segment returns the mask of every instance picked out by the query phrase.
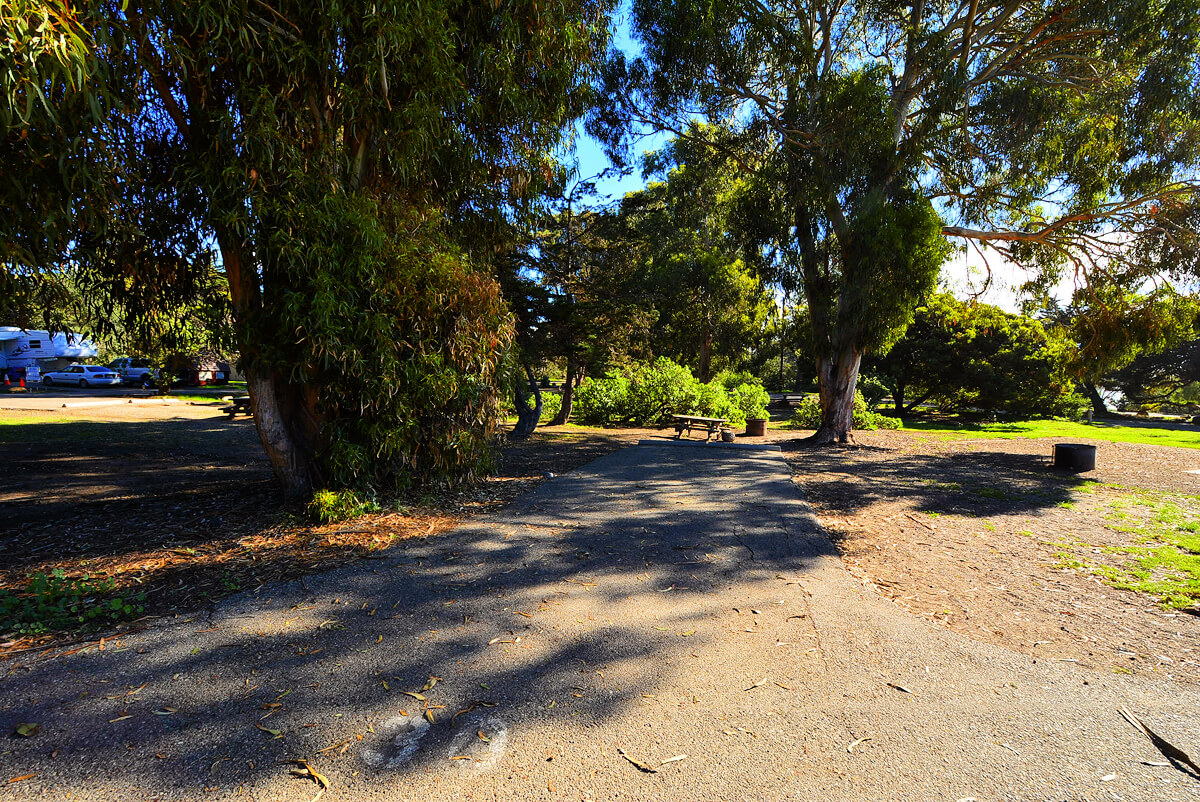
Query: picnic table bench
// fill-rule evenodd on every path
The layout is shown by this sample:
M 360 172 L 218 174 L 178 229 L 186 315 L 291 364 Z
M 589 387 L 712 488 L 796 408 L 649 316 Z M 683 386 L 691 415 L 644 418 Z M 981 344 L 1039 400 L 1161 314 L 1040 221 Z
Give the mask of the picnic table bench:
M 728 421 L 723 418 L 713 418 L 690 415 L 672 415 L 676 432 L 675 439 L 680 439 L 686 432 L 690 438 L 690 433 L 693 428 L 705 430 L 707 434 L 705 440 L 720 434 L 722 426 Z
M 249 395 L 234 396 L 229 398 L 230 406 L 223 407 L 222 411 L 227 414 L 232 420 L 238 413 L 252 415 L 252 410 Z

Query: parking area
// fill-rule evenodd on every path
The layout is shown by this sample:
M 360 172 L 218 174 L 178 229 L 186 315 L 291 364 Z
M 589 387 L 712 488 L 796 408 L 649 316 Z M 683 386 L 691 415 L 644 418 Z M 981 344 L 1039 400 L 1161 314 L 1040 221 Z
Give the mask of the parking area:
M 208 398 L 216 399 L 245 391 L 244 386 L 225 385 L 221 386 L 180 388 L 173 398 L 157 396 L 154 391 L 136 387 L 84 388 L 58 386 L 48 387 L 36 386 L 23 391 L 0 392 L 0 410 L 52 410 L 66 408 L 86 408 L 108 406 L 119 404 L 171 404 L 189 400 Z

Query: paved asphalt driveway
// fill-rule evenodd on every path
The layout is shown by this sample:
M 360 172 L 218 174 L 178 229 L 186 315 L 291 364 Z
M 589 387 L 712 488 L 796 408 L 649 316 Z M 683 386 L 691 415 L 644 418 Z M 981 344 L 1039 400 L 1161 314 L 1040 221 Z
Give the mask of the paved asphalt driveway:
M 1200 800 L 1200 780 L 1161 763 L 1162 756 L 1116 712 L 1124 705 L 1195 757 L 1200 750 L 1199 694 L 1193 685 L 1094 673 L 976 643 L 913 618 L 851 580 L 797 491 L 779 454 L 712 447 L 640 446 L 614 454 L 552 481 L 503 512 L 439 537 L 394 548 L 382 559 L 229 599 L 209 613 L 164 622 L 140 634 L 52 662 L 8 664 L 0 688 L 0 732 L 27 721 L 41 725 L 37 736 L 6 739 L 0 749 L 0 784 L 0 799 L 198 799 L 311 800 L 316 783 L 289 775 L 286 760 L 303 759 L 330 781 L 323 800 L 779 800 L 786 799 L 909 800 Z

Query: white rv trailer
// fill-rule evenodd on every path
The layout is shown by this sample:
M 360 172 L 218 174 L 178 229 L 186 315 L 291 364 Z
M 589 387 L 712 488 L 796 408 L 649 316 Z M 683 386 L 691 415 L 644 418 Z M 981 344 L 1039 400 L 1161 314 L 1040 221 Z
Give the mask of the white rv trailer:
M 58 332 L 53 334 L 44 330 L 28 330 L 4 325 L 0 330 L 0 375 L 9 372 L 16 376 L 25 375 L 32 366 L 42 369 L 53 369 L 98 356 L 98 350 L 95 344 L 76 333 Z

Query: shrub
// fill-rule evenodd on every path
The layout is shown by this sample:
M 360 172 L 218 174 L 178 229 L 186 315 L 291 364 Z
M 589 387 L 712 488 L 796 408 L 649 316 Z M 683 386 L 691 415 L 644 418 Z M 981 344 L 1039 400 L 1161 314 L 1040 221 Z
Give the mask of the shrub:
M 723 370 L 714 377 L 712 382 L 721 386 L 727 391 L 732 391 L 736 388 L 742 385 L 755 385 L 762 386 L 762 381 L 754 373 L 747 371 L 739 371 Z
M 631 371 L 625 414 L 625 421 L 641 425 L 664 422 L 673 414 L 685 413 L 695 408 L 700 385 L 687 367 L 679 365 L 668 358 L 660 357 L 651 366 L 638 366 Z
M 611 425 L 619 421 L 628 391 L 629 380 L 613 370 L 606 377 L 599 379 L 585 378 L 576 390 L 573 412 L 583 424 L 598 426 Z
M 856 391 L 853 406 L 853 428 L 863 430 L 886 429 L 899 429 L 903 426 L 899 419 L 873 412 L 861 392 Z M 822 417 L 818 396 L 808 396 L 800 404 L 786 425 L 788 428 L 803 429 L 819 429 Z
M 857 384 L 857 388 L 864 398 L 869 408 L 873 410 L 877 408 L 879 404 L 890 392 L 884 383 L 874 376 L 864 376 L 860 375 Z
M 729 394 L 734 405 L 741 414 L 742 422 L 734 425 L 743 425 L 746 418 L 765 419 L 769 418 L 767 407 L 770 401 L 769 396 L 761 384 L 756 382 L 752 383 L 743 383 L 732 389 Z
M 544 425 L 554 418 L 558 414 L 561 409 L 562 403 L 562 397 L 560 394 L 551 392 L 542 392 L 542 408 L 541 415 L 539 419 L 540 425 Z
M 51 574 L 37 573 L 30 578 L 27 588 L 22 594 L 0 589 L 0 633 L 15 633 L 23 635 L 35 635 L 50 631 L 74 631 L 99 628 L 139 614 L 145 610 L 140 603 L 145 597 L 144 592 L 132 596 L 112 595 L 116 582 L 111 579 L 93 580 L 89 575 L 78 579 L 68 579 L 62 569 L 55 569 Z
M 647 425 L 668 421 L 671 415 L 691 413 L 709 417 L 725 418 L 734 426 L 744 426 L 747 414 L 765 418 L 769 397 L 759 382 L 747 374 L 722 373 L 705 385 L 694 378 L 689 369 L 665 358 L 659 358 L 653 364 L 634 366 L 623 372 L 612 371 L 602 379 L 585 379 L 576 392 L 576 408 L 580 422 L 591 425 Z
M 322 523 L 332 523 L 346 520 L 363 515 L 379 511 L 380 507 L 375 501 L 364 498 L 351 489 L 338 491 L 323 489 L 315 492 L 307 507 L 308 515 Z

